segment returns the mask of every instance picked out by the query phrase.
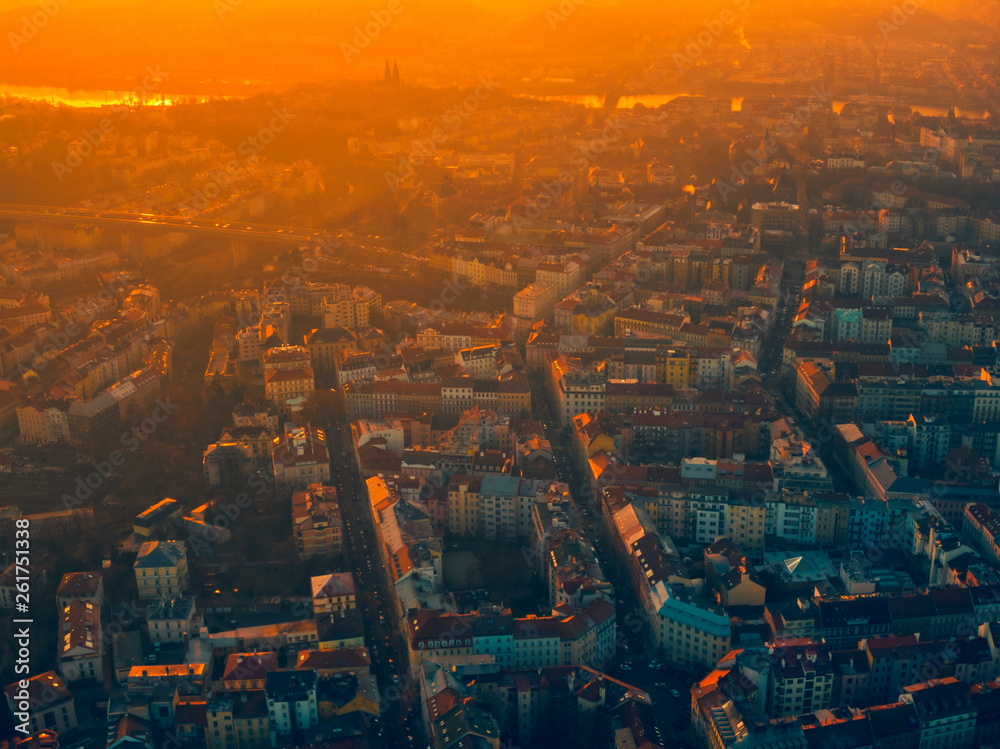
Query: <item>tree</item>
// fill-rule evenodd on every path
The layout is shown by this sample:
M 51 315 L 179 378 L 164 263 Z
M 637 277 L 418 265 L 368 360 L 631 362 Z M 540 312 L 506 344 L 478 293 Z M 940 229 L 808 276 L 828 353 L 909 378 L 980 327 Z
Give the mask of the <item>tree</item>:
M 809 249 L 814 250 L 819 248 L 824 226 L 822 216 L 815 215 L 810 217 L 808 225 L 808 237 L 807 241 Z
M 344 416 L 344 410 L 342 400 L 335 389 L 319 389 L 314 391 L 303 406 L 301 411 L 300 422 L 318 426 L 323 426 L 331 424 Z

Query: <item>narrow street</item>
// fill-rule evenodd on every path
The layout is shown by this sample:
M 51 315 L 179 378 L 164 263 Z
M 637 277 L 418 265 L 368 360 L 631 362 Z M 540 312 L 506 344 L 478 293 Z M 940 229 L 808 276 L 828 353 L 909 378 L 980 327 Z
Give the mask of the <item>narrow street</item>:
M 634 633 L 621 625 L 627 612 L 642 612 L 626 579 L 619 569 L 606 546 L 608 540 L 603 528 L 600 497 L 589 498 L 589 483 L 578 467 L 572 453 L 572 439 L 568 431 L 559 428 L 545 389 L 532 382 L 533 389 L 532 398 L 536 416 L 545 426 L 546 436 L 552 445 L 558 478 L 569 486 L 574 499 L 583 515 L 581 524 L 594 544 L 595 553 L 616 591 L 616 605 L 619 630 L 625 637 L 619 636 L 619 650 L 615 660 L 628 656 L 629 652 L 645 658 L 647 651 L 643 630 Z M 622 644 L 628 644 L 628 648 L 622 648 Z
M 414 733 L 415 726 L 406 724 L 407 711 L 417 700 L 416 688 L 408 684 L 405 644 L 393 614 L 386 604 L 389 600 L 386 575 L 380 564 L 375 533 L 365 487 L 351 457 L 352 445 L 349 426 L 343 422 L 327 426 L 326 432 L 331 461 L 331 483 L 337 488 L 344 524 L 345 557 L 350 560 L 356 584 L 357 605 L 363 616 L 368 647 L 382 702 L 381 731 L 386 745 L 394 747 L 423 747 L 419 731 Z M 407 687 L 398 699 L 392 699 L 400 690 L 392 688 L 396 686 Z
M 560 429 L 545 389 L 537 380 L 532 380 L 532 399 L 535 418 L 541 421 L 553 449 L 559 479 L 570 486 L 572 494 L 582 513 L 581 521 L 584 531 L 594 544 L 594 552 L 615 590 L 617 650 L 611 660 L 603 664 L 596 664 L 595 668 L 623 681 L 647 691 L 657 709 L 657 740 L 662 744 L 682 749 L 690 743 L 688 732 L 690 717 L 690 687 L 696 676 L 678 668 L 666 665 L 664 671 L 650 666 L 655 659 L 646 624 L 646 616 L 635 597 L 629 581 L 610 552 L 608 534 L 604 532 L 599 496 L 589 499 L 589 484 L 573 456 L 572 438 L 567 430 Z

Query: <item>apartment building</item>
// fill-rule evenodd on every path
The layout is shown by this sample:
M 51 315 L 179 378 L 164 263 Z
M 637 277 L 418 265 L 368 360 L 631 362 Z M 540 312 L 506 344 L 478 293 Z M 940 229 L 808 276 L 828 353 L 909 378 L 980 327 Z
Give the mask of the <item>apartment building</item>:
M 900 702 L 912 704 L 916 712 L 921 731 L 920 740 L 920 749 L 971 749 L 979 710 L 972 700 L 968 686 L 953 677 L 946 677 L 906 687 L 904 693 L 900 695 Z
M 292 404 L 300 405 L 315 392 L 315 373 L 311 366 L 305 366 L 300 368 L 270 370 L 265 372 L 265 395 L 268 401 L 280 410 L 287 411 Z
M 293 533 L 297 552 L 300 560 L 322 557 L 329 557 L 341 554 L 343 549 L 343 524 L 336 489 L 318 483 L 309 485 L 305 490 L 293 493 L 291 502 Z
M 986 505 L 982 503 L 968 503 L 965 507 L 962 524 L 963 531 L 981 553 L 994 564 L 1000 565 L 1000 517 Z
M 74 697 L 66 684 L 66 680 L 54 671 L 48 671 L 27 679 L 28 685 L 24 690 L 17 682 L 6 686 L 5 692 L 11 713 L 22 712 L 20 705 L 25 699 L 28 704 L 28 728 L 32 734 L 44 730 L 55 731 L 61 734 L 69 733 L 78 726 Z
M 768 713 L 771 717 L 778 718 L 787 716 L 792 717 L 829 708 L 833 705 L 835 670 L 825 653 L 820 653 L 820 647 L 815 643 L 795 640 L 778 642 L 771 651 L 776 657 L 771 669 L 772 678 L 769 684 Z
M 187 643 L 193 633 L 196 609 L 194 596 L 182 596 L 174 597 L 166 596 L 148 605 L 146 611 L 146 621 L 148 634 L 151 642 L 156 643 Z
M 508 610 L 493 606 L 483 606 L 476 613 L 461 615 L 421 609 L 409 611 L 406 623 L 410 648 L 411 664 L 418 665 L 423 658 L 463 660 L 464 656 L 481 655 L 490 656 L 499 668 L 537 669 L 550 666 L 589 665 L 603 664 L 613 655 L 616 645 L 615 604 L 602 598 L 593 601 L 585 609 L 577 610 L 565 604 L 556 607 L 550 616 L 531 615 L 514 619 Z
M 512 476 L 489 474 L 482 476 L 455 475 L 451 478 L 448 489 L 447 517 L 449 531 L 461 536 L 503 541 L 508 543 L 529 539 L 532 532 L 532 510 L 537 496 L 529 483 Z
M 323 431 L 307 425 L 289 430 L 272 441 L 272 463 L 275 486 L 279 491 L 290 492 L 296 489 L 305 489 L 312 484 L 327 484 L 330 479 L 330 458 L 326 443 L 326 436 Z
M 372 315 L 378 313 L 382 307 L 381 295 L 367 287 L 357 287 L 352 289 L 344 285 L 327 289 L 319 306 L 319 311 L 325 328 L 345 327 L 354 329 L 368 327 L 371 323 Z
M 270 731 L 270 717 L 267 698 L 263 689 L 234 692 L 219 691 L 212 694 L 206 705 L 206 721 L 205 734 L 207 749 L 268 749 L 272 747 Z
M 344 610 L 354 609 L 356 605 L 356 587 L 353 574 L 349 572 L 343 572 L 311 577 L 312 602 L 314 614 L 326 613 L 331 614 Z
M 294 670 L 292 671 L 272 671 L 267 674 L 265 690 L 271 747 L 293 746 L 303 740 L 305 731 L 317 725 L 319 721 L 317 694 L 318 676 L 316 670 Z
M 605 364 L 601 362 L 590 365 L 584 365 L 581 360 L 560 356 L 549 363 L 547 374 L 547 384 L 556 402 L 556 410 L 561 426 L 567 426 L 576 415 L 583 413 L 594 414 L 605 409 L 605 397 L 606 387 Z
M 93 603 L 100 610 L 104 600 L 103 574 L 99 572 L 78 572 L 64 574 L 56 593 L 56 602 L 58 609 L 63 610 L 71 601 L 80 600 Z
M 528 321 L 533 324 L 552 315 L 556 304 L 559 300 L 558 287 L 554 284 L 534 282 L 515 294 L 513 298 L 513 308 L 515 316 Z
M 732 634 L 729 617 L 722 608 L 697 597 L 690 589 L 669 585 L 661 579 L 650 591 L 650 608 L 657 615 L 650 621 L 658 656 L 673 662 L 711 667 L 728 651 Z
M 356 348 L 358 344 L 356 334 L 344 327 L 314 329 L 304 336 L 304 343 L 309 352 L 311 363 L 316 371 L 329 374 L 334 372 L 337 354 L 342 351 Z
M 149 541 L 142 544 L 133 567 L 135 572 L 139 600 L 157 601 L 165 596 L 174 597 L 185 595 L 189 581 L 187 553 L 184 541 Z
M 91 601 L 73 600 L 60 610 L 59 620 L 58 668 L 60 673 L 67 683 L 80 682 L 96 682 L 102 686 L 104 682 L 103 651 L 103 642 L 101 626 L 100 609 Z

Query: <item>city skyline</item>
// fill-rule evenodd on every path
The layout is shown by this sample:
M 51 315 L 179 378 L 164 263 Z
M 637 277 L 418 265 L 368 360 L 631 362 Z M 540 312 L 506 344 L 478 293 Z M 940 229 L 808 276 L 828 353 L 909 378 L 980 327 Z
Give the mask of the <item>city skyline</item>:
M 11 646 L 0 650 L 0 749 L 460 749 L 1000 748 L 1000 354 L 1000 20 L 997 3 L 726 0 L 704 3 L 633 0 L 359 0 L 351 2 L 0 0 L 0 626 Z

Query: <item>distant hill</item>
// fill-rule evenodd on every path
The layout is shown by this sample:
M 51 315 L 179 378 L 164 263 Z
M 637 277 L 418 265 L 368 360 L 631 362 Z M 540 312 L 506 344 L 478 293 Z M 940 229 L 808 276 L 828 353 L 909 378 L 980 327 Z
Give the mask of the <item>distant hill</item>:
M 386 59 L 399 59 L 404 75 L 445 81 L 499 69 L 507 60 L 559 64 L 571 58 L 595 68 L 698 32 L 725 10 L 737 12 L 749 35 L 802 24 L 837 34 L 877 36 L 877 19 L 888 16 L 894 3 L 776 0 L 718 0 L 694 3 L 687 0 L 526 0 L 502 4 L 489 0 L 75 0 L 49 0 L 47 7 L 59 9 L 49 17 L 39 4 L 13 0 L 0 0 L 0 83 L 116 89 L 133 86 L 148 65 L 169 72 L 163 91 L 182 93 L 232 93 L 250 87 L 278 86 L 337 78 L 372 80 L 381 72 Z M 901 32 L 907 34 L 947 33 L 949 37 L 989 43 L 994 39 L 998 13 L 992 2 L 984 10 L 970 0 L 928 0 L 920 17 Z

